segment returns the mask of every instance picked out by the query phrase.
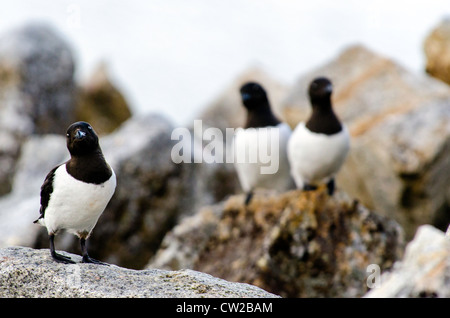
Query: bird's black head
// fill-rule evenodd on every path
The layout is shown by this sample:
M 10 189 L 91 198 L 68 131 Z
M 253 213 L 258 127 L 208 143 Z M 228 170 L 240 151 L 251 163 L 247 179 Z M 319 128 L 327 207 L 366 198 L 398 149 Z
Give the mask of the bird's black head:
M 332 108 L 331 96 L 333 88 L 330 79 L 323 77 L 318 77 L 312 81 L 309 87 L 309 94 L 312 107 L 312 115 L 306 123 L 306 127 L 311 131 L 316 133 L 320 133 L 328 135 L 332 135 L 341 131 L 342 129 L 342 125 Z
M 77 156 L 89 154 L 98 151 L 99 147 L 99 140 L 97 134 L 89 123 L 80 121 L 72 124 L 67 130 L 67 135 L 66 133 L 67 141 L 67 147 L 69 151 L 72 156 Z
M 259 84 L 254 82 L 248 82 L 241 87 L 240 90 L 242 101 L 244 105 L 248 110 L 252 110 L 262 105 L 266 106 L 268 105 L 268 101 L 267 97 L 266 92 L 263 87 Z
M 313 104 L 317 102 L 324 101 L 330 101 L 331 96 L 333 88 L 331 81 L 328 78 L 324 77 L 318 77 L 312 81 L 309 87 L 308 94 L 309 92 L 310 99 Z

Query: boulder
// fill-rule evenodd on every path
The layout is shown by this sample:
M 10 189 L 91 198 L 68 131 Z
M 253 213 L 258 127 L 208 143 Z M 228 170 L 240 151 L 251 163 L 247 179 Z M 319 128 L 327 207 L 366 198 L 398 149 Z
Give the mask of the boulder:
M 16 114 L 26 115 L 31 122 L 31 126 L 27 128 L 32 132 L 41 134 L 48 133 L 59 133 L 67 128 L 72 122 L 74 118 L 74 96 L 75 92 L 74 71 L 74 61 L 72 50 L 60 34 L 47 24 L 39 23 L 30 23 L 4 34 L 0 39 L 0 60 L 1 84 L 2 109 L 12 107 Z
M 432 76 L 437 78 L 449 84 L 450 84 L 450 17 L 448 17 L 441 21 L 430 33 L 426 38 L 424 42 L 424 50 L 426 57 L 426 72 Z
M 229 282 L 206 274 L 190 270 L 173 271 L 155 270 L 134 270 L 122 268 L 114 265 L 105 266 L 81 263 L 81 256 L 64 253 L 79 263 L 71 265 L 61 264 L 53 261 L 48 250 L 19 247 L 0 248 L 0 298 L 15 298 L 19 297 L 34 298 L 120 298 L 124 297 L 133 298 L 204 298 L 208 297 L 261 298 L 276 298 L 277 296 L 254 286 L 246 284 Z
M 125 98 L 112 80 L 106 64 L 101 62 L 94 71 L 92 75 L 85 81 L 80 84 L 78 91 L 78 98 L 75 111 L 77 121 L 86 121 L 95 127 L 96 131 L 99 135 L 105 135 L 112 132 L 124 122 L 132 116 L 131 111 Z
M 403 259 L 395 264 L 393 268 L 389 271 L 384 272 L 379 279 L 379 283 L 364 296 L 368 298 L 391 298 L 396 297 L 400 298 L 411 297 L 431 297 L 450 298 L 450 237 L 439 230 L 430 225 L 422 225 L 418 229 L 412 241 L 407 245 Z
M 337 185 L 354 197 L 358 198 L 365 206 L 385 215 L 393 216 L 404 228 L 407 238 L 410 239 L 420 224 L 434 224 L 441 228 L 446 227 L 450 219 L 450 181 L 448 177 L 450 170 L 450 86 L 425 75 L 415 75 L 393 61 L 359 46 L 354 46 L 347 49 L 331 62 L 300 77 L 284 101 L 282 109 L 291 126 L 295 126 L 298 122 L 306 119 L 310 112 L 307 88 L 311 80 L 317 76 L 328 76 L 334 84 L 333 102 L 335 110 L 344 123 L 348 125 L 352 137 L 350 154 L 337 179 Z
M 75 118 L 74 109 L 75 98 L 74 67 L 74 61 L 71 49 L 62 37 L 49 25 L 37 23 L 30 23 L 0 36 L 0 194 L 5 194 L 11 190 L 11 184 L 15 169 L 15 164 L 20 152 L 21 145 L 27 136 L 34 133 L 42 134 L 47 133 L 60 133 L 65 131 Z
M 181 164 L 186 175 L 183 179 L 187 186 L 187 190 L 186 195 L 189 199 L 189 213 L 185 213 L 186 215 L 190 215 L 194 214 L 205 206 L 211 205 L 221 201 L 233 194 L 242 192 L 241 188 L 234 166 L 228 163 L 192 163 L 190 164 Z
M 166 236 L 158 252 L 149 264 L 147 268 L 162 268 L 174 270 L 184 268 L 189 268 L 207 273 L 227 280 L 252 284 L 284 297 L 355 297 L 364 295 L 367 291 L 366 270 L 370 264 L 377 264 L 383 269 L 389 269 L 402 255 L 404 245 L 402 229 L 396 222 L 371 211 L 356 201 L 352 200 L 340 190 L 332 198 L 327 195 L 326 189 L 320 188 L 312 192 L 292 191 L 280 195 L 268 190 L 257 191 L 248 207 L 244 205 L 245 195 L 233 196 L 221 203 L 201 210 L 198 214 L 185 219 Z
M 154 268 L 170 270 L 189 268 L 193 268 L 198 260 L 202 252 L 217 229 L 220 220 L 224 210 L 226 200 L 219 203 L 201 208 L 199 212 L 191 216 L 184 219 L 166 234 L 159 249 L 147 266 L 147 268 Z

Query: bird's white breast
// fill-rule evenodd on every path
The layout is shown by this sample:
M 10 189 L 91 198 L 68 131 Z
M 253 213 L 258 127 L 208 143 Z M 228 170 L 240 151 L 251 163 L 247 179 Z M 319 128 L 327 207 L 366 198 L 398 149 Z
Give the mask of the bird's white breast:
M 116 177 L 114 171 L 109 179 L 102 184 L 95 184 L 85 183 L 74 178 L 67 173 L 65 164 L 59 167 L 55 172 L 53 183 L 53 191 L 50 197 L 49 203 L 45 211 L 44 221 L 49 233 L 55 232 L 60 229 L 65 229 L 73 233 L 82 232 L 86 232 L 90 233 L 114 193 L 116 185 Z
M 328 135 L 312 132 L 306 128 L 305 123 L 299 123 L 292 134 L 288 144 L 288 154 L 292 175 L 296 183 L 297 187 L 301 188 L 306 183 L 326 182 L 337 173 L 344 162 L 349 150 L 350 144 L 350 137 L 347 129 L 344 125 L 340 132 L 333 135 Z
M 259 187 L 281 191 L 288 190 L 292 183 L 287 155 L 287 143 L 291 133 L 290 127 L 286 123 L 282 123 L 274 127 L 267 127 L 243 129 L 236 132 L 234 140 L 234 163 L 240 183 L 244 191 L 248 192 L 254 188 Z M 264 154 L 270 154 L 266 157 Z

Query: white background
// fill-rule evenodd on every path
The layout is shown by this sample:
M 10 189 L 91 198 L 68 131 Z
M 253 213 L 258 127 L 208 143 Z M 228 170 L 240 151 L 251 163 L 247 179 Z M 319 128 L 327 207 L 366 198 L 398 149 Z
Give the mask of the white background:
M 446 16 L 450 16 L 450 0 L 405 1 L 401 0 L 376 0 L 366 1 L 344 0 L 154 0 L 147 1 L 139 0 L 18 0 L 12 1 L 0 0 L 0 34 L 29 21 L 36 20 L 47 21 L 59 30 L 73 48 L 77 62 L 77 79 L 81 80 L 89 75 L 100 61 L 107 61 L 114 81 L 125 94 L 135 113 L 152 112 L 163 112 L 179 125 L 187 124 L 237 76 L 250 66 L 259 66 L 282 83 L 291 84 L 303 73 L 327 62 L 347 46 L 358 43 L 395 60 L 414 72 L 423 72 L 424 66 L 423 41 L 430 31 Z

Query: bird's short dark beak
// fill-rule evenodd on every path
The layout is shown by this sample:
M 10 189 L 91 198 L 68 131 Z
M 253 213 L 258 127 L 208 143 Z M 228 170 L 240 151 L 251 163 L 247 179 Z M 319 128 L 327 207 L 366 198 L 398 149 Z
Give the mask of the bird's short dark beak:
M 86 133 L 80 130 L 78 130 L 77 132 L 76 130 L 75 137 L 77 139 L 81 139 L 86 136 Z
M 248 93 L 244 93 L 240 94 L 242 95 L 242 100 L 245 101 L 249 100 L 251 97 L 252 96 Z
M 325 92 L 331 94 L 333 90 L 333 87 L 331 83 L 329 84 L 325 87 Z

